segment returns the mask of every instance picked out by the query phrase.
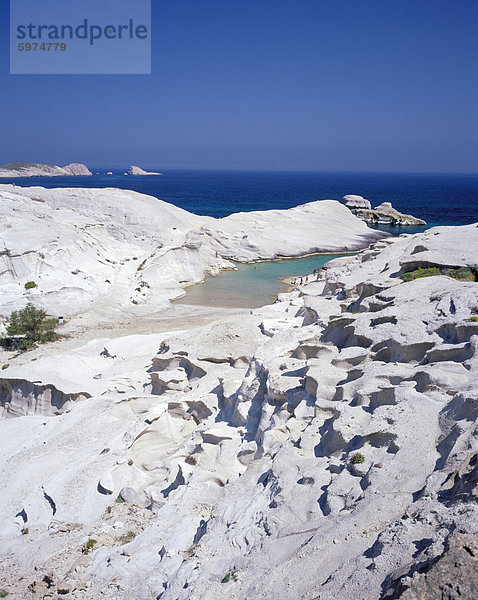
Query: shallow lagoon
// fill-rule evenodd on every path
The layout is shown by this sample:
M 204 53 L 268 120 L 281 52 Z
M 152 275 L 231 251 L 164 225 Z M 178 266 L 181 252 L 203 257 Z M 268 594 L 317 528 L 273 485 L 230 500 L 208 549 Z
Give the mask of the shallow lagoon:
M 321 254 L 295 259 L 286 259 L 278 261 L 269 261 L 252 264 L 244 264 L 236 263 L 237 269 L 224 271 L 218 276 L 207 276 L 204 282 L 187 288 L 186 295 L 176 301 L 180 303 L 190 305 L 244 308 L 255 308 L 273 302 L 278 293 L 287 291 L 288 285 L 279 280 L 283 278 L 301 276 L 313 273 L 314 269 L 321 267 L 328 261 L 348 254 Z

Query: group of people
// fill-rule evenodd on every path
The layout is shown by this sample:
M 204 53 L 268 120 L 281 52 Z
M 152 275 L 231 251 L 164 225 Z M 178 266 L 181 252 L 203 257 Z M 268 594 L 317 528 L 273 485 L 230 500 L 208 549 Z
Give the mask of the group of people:
M 293 279 L 292 281 L 292 285 L 295 286 L 301 286 L 309 283 L 309 276 L 307 275 L 304 277 L 298 277 Z
M 307 275 L 305 276 L 297 277 L 292 280 L 291 285 L 296 286 L 300 286 L 305 285 L 309 283 L 309 277 L 312 277 L 312 275 Z M 317 276 L 315 277 L 318 282 L 320 269 L 318 268 L 313 270 L 313 275 Z

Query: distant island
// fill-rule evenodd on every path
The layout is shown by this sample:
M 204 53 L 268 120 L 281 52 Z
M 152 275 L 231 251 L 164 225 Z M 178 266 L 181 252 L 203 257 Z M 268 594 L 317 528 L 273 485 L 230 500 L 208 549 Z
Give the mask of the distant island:
M 72 163 L 63 167 L 49 164 L 33 163 L 9 163 L 0 167 L 0 178 L 25 177 L 42 177 L 65 176 L 91 176 L 92 172 L 84 164 L 78 163 Z
M 162 175 L 162 173 L 156 172 L 148 172 L 137 166 L 130 166 L 130 168 L 128 172 L 128 175 Z

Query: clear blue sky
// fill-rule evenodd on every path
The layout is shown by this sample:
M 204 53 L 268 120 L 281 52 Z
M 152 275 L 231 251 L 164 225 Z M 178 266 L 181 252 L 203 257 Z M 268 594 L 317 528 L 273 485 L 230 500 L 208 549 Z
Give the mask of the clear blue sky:
M 290 170 L 478 172 L 478 1 L 468 0 L 339 0 L 153 0 L 152 75 L 9 75 L 9 29 L 7 0 L 0 0 L 0 163 L 22 161 L 64 164 L 72 161 L 95 165 L 138 165 L 150 167 L 286 169 Z

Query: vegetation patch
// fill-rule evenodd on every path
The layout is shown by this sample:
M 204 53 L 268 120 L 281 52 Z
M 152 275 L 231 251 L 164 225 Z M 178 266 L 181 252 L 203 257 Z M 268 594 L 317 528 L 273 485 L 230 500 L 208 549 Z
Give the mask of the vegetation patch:
M 126 534 L 122 535 L 119 539 L 120 543 L 123 544 L 129 543 L 135 538 L 137 534 L 133 531 L 128 531 Z
M 33 281 L 29 281 L 27 282 L 26 282 L 24 287 L 28 290 L 29 289 L 33 289 L 37 287 L 37 284 Z
M 38 165 L 35 163 L 19 162 L 15 162 L 17 163 L 8 163 L 4 165 L 0 168 L 10 170 L 19 170 L 36 166 Z
M 48 318 L 45 310 L 35 308 L 30 302 L 24 309 L 12 312 L 9 320 L 6 326 L 6 336 L 0 339 L 0 345 L 8 350 L 13 349 L 18 349 L 24 351 L 34 347 L 36 343 L 45 343 L 53 341 L 59 338 L 55 330 L 58 324 L 57 320 L 53 318 Z
M 221 581 L 221 583 L 228 583 L 229 581 L 233 581 L 237 582 L 238 580 L 237 570 L 232 570 L 227 572 L 224 576 Z
M 462 281 L 476 281 L 476 274 L 472 269 L 465 267 L 461 268 L 431 267 L 426 268 L 420 268 L 416 270 L 404 273 L 399 276 L 405 283 L 420 278 L 440 275 L 444 275 Z
M 90 538 L 84 545 L 82 549 L 82 554 L 83 554 L 87 555 L 94 547 L 97 542 L 97 540 L 92 538 Z
M 468 268 L 460 268 L 456 269 L 450 268 L 445 268 L 441 270 L 442 274 L 453 278 L 458 280 L 471 281 L 476 281 L 476 277 L 472 269 Z
M 365 462 L 365 457 L 364 455 L 360 453 L 356 453 L 350 460 L 351 463 L 354 464 L 360 464 Z
M 400 277 L 404 282 L 408 282 L 420 278 L 441 275 L 441 270 L 437 267 L 433 267 L 429 268 L 421 268 L 414 271 L 409 272 L 401 274 Z

